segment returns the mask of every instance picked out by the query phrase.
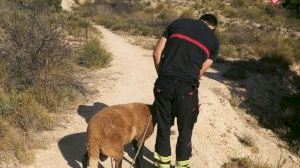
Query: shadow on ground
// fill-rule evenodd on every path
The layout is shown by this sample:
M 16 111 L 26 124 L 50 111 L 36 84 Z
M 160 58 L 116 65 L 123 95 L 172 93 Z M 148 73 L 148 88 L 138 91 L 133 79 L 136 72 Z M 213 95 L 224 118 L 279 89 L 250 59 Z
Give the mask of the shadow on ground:
M 155 166 L 156 165 L 152 164 L 154 159 L 154 153 L 149 150 L 145 145 L 143 148 L 144 152 L 143 157 L 144 155 L 144 168 L 154 168 Z M 124 161 L 128 162 L 130 165 L 136 153 L 136 151 L 134 149 L 132 144 L 129 144 L 125 146 L 125 149 L 124 149 L 126 153 L 130 156 L 131 160 L 129 161 L 128 159 L 124 158 Z
M 92 106 L 84 105 L 79 105 L 77 110 L 78 114 L 84 118 L 87 123 L 88 123 L 92 116 L 96 113 L 100 111 L 106 107 L 107 107 L 109 106 L 103 103 L 98 102 L 94 103 Z
M 81 168 L 81 161 L 83 156 L 86 151 L 86 132 L 80 132 L 82 133 L 77 133 L 69 135 L 66 136 L 61 139 L 58 143 L 59 148 L 63 156 L 68 163 L 69 166 L 73 168 Z M 84 118 L 87 123 L 89 122 L 92 116 L 106 107 L 108 107 L 109 106 L 103 103 L 97 102 L 92 105 L 93 106 L 83 105 L 79 105 L 77 110 L 78 114 Z M 152 164 L 154 155 L 148 148 L 144 146 L 144 167 L 147 168 L 151 168 L 155 166 Z M 130 165 L 135 155 L 135 151 L 132 144 L 127 144 L 124 149 L 130 158 L 130 160 L 124 157 L 124 161 L 129 163 Z
M 81 161 L 82 157 L 86 151 L 86 132 L 82 132 L 80 133 L 79 133 L 68 135 L 62 138 L 58 143 L 59 148 L 63 156 L 68 163 L 69 166 L 73 168 L 81 168 Z M 103 103 L 97 102 L 92 105 L 93 106 L 84 105 L 80 105 L 77 110 L 78 114 L 84 118 L 87 123 L 88 123 L 92 116 L 99 111 L 100 111 L 104 108 L 109 106 Z
M 300 134 L 300 124 L 299 126 L 300 117 L 297 118 L 300 101 L 300 76 L 289 69 L 289 65 L 283 61 L 270 58 L 263 58 L 259 60 L 249 59 L 251 60 L 236 60 L 232 61 L 224 60 L 221 62 L 214 64 L 213 69 L 217 70 L 215 73 L 209 72 L 205 74 L 205 76 L 227 85 L 231 93 L 230 102 L 232 106 L 241 108 L 256 118 L 259 124 L 264 127 L 271 129 L 280 135 L 291 144 L 295 150 L 300 152 L 300 140 L 299 142 Z

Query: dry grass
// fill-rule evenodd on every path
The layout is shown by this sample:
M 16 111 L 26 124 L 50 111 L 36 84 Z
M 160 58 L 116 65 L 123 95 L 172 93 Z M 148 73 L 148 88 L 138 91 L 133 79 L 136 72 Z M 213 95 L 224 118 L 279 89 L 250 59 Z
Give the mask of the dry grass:
M 65 28 L 69 35 L 72 36 L 77 37 L 81 37 L 88 38 L 88 35 L 89 31 L 93 30 L 93 28 L 91 24 L 83 19 L 77 14 L 76 13 L 68 17 L 67 21 L 65 25 Z
M 72 36 L 81 37 L 85 37 L 85 28 L 91 28 L 89 23 L 84 21 L 79 17 L 75 15 L 70 16 L 66 23 L 67 14 L 60 12 L 55 7 L 57 1 L 48 1 L 51 4 L 34 1 L 23 1 L 27 5 L 23 5 L 16 1 L 0 0 L 2 6 L 0 8 L 0 33 L 1 37 L 0 42 L 0 135 L 0 164 L 16 166 L 15 164 L 29 164 L 34 158 L 33 148 L 41 147 L 41 143 L 36 136 L 40 131 L 48 130 L 53 128 L 56 122 L 50 113 L 57 112 L 61 112 L 71 104 L 76 102 L 86 91 L 79 81 L 74 79 L 74 67 L 76 67 L 78 56 L 74 54 L 81 51 L 73 51 L 75 48 L 65 41 L 65 30 Z M 93 52 L 103 54 L 105 49 L 99 47 L 99 41 L 95 41 L 90 49 L 88 44 L 81 53 L 84 55 Z M 101 59 L 97 57 L 89 57 L 89 63 L 94 61 L 101 66 L 105 66 L 109 61 L 108 57 L 101 55 Z
M 80 51 L 79 61 L 79 65 L 89 68 L 102 68 L 108 66 L 108 65 L 112 58 L 111 54 L 107 52 L 101 44 L 99 40 L 100 39 L 93 38 L 95 39 L 87 40 L 83 45 L 81 53 Z
M 178 13 L 167 5 L 162 3 L 161 3 L 155 7 L 150 6 L 146 3 L 140 2 L 131 3 L 127 1 L 115 1 L 111 3 L 104 1 L 96 5 L 88 3 L 76 9 L 76 10 L 81 16 L 86 17 L 91 19 L 95 22 L 103 25 L 113 30 L 122 30 L 136 35 L 159 36 L 162 32 L 166 25 L 176 18 L 178 17 Z M 190 11 L 188 14 L 190 15 Z
M 222 14 L 226 17 L 232 18 L 237 17 L 238 17 L 238 10 L 236 8 L 229 6 L 225 6 L 222 12 Z
M 255 145 L 255 139 L 249 134 L 244 134 L 240 136 L 237 136 L 238 140 L 244 145 L 248 147 L 254 147 Z
M 231 159 L 231 161 L 223 165 L 222 168 L 274 168 L 274 167 L 269 165 L 266 163 L 259 161 L 254 161 L 247 157 L 243 157 L 245 158 L 239 158 Z
M 260 125 L 271 129 L 289 142 L 291 149 L 297 153 L 299 150 L 299 132 L 300 128 L 298 111 L 300 111 L 299 105 L 300 100 L 297 91 L 299 88 L 299 77 L 293 72 L 289 70 L 290 62 L 280 56 L 272 55 L 263 58 L 259 60 L 250 60 L 222 61 L 226 64 L 232 66 L 222 75 L 228 79 L 235 81 L 230 84 L 232 87 L 232 94 L 230 102 L 234 106 L 239 108 L 246 109 L 247 112 L 255 117 Z M 247 138 L 242 137 L 240 141 L 248 143 Z

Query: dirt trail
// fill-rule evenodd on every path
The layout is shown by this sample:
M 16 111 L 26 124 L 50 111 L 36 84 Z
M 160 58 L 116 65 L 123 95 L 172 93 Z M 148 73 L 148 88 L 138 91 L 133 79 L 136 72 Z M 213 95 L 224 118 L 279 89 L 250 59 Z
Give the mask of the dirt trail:
M 61 3 L 62 8 L 65 10 L 70 11 L 72 6 L 76 4 L 74 0 L 62 0 Z M 79 5 L 80 4 L 82 4 L 87 1 L 85 0 L 78 0 Z
M 156 75 L 152 61 L 151 52 L 130 44 L 120 36 L 101 26 L 95 26 L 103 34 L 103 41 L 107 48 L 113 55 L 113 60 L 110 68 L 90 73 L 85 81 L 88 86 L 96 88 L 99 92 L 89 104 L 80 106 L 76 111 L 67 114 L 66 121 L 56 130 L 49 133 L 49 137 L 52 137 L 52 143 L 45 149 L 36 151 L 36 160 L 29 168 L 54 168 L 65 168 L 69 167 L 78 168 L 81 166 L 80 159 L 85 150 L 87 120 L 98 110 L 108 105 L 132 102 L 137 102 L 152 103 L 153 99 L 152 90 Z M 218 81 L 223 80 L 219 72 L 211 69 L 208 76 L 201 79 L 199 99 L 201 103 L 199 119 L 195 126 L 192 140 L 193 152 L 191 163 L 191 168 L 218 168 L 231 158 L 235 158 L 247 156 L 259 161 L 277 165 L 278 161 L 286 159 L 285 168 L 296 168 L 300 167 L 299 158 L 279 146 L 283 144 L 272 132 L 249 123 L 244 114 L 239 112 L 234 109 L 229 102 L 230 94 L 228 86 Z M 149 162 L 145 167 L 152 167 L 152 155 L 150 151 L 153 152 L 156 135 L 154 133 L 146 143 L 147 152 L 145 154 Z M 252 148 L 246 147 L 236 138 L 244 135 L 251 136 L 258 150 L 254 153 Z M 132 155 L 132 151 L 129 154 L 125 153 L 124 168 L 130 167 L 127 160 L 132 160 L 128 155 Z M 177 133 L 171 136 L 172 144 L 172 149 L 175 149 Z M 109 158 L 103 165 L 108 168 L 111 164 Z

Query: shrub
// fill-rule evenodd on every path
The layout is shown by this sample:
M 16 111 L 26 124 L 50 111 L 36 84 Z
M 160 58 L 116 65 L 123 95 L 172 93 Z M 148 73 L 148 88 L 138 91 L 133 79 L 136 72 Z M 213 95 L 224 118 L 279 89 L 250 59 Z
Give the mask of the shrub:
M 224 16 L 232 18 L 237 17 L 239 13 L 238 10 L 237 10 L 234 8 L 230 6 L 225 6 L 222 13 L 224 14 Z
M 238 136 L 238 140 L 244 145 L 250 147 L 254 147 L 255 143 L 255 140 L 252 136 L 248 134 L 245 134 L 241 136 Z
M 7 93 L 0 89 L 0 149 L 1 163 L 7 163 L 16 162 L 15 158 L 16 156 L 17 160 L 23 164 L 29 164 L 33 160 L 34 156 L 31 150 L 36 144 L 37 140 L 32 137 L 33 135 L 29 132 L 34 132 L 51 129 L 53 125 L 53 119 L 49 115 L 47 110 L 35 100 L 33 95 L 29 92 L 18 93 L 15 91 Z
M 264 15 L 264 11 L 261 9 L 255 6 L 250 6 L 247 8 L 239 8 L 244 10 L 240 11 L 240 13 L 242 14 L 242 18 L 243 17 L 250 20 L 257 20 Z
M 111 54 L 107 52 L 101 44 L 99 40 L 95 38 L 95 39 L 88 40 L 83 46 L 82 51 L 79 58 L 79 64 L 85 67 L 90 68 L 100 68 L 104 67 L 108 65 L 111 59 Z
M 5 86 L 6 85 L 7 85 L 6 81 L 7 81 L 9 74 L 8 69 L 8 65 L 4 64 L 6 63 L 2 61 L 0 63 L 0 78 L 1 76 L 0 81 L 0 88 Z M 1 60 L 1 56 L 0 58 Z
M 11 82 L 21 90 L 36 84 L 40 77 L 47 71 L 53 69 L 59 69 L 66 65 L 70 51 L 66 43 L 62 41 L 59 29 L 59 25 L 55 25 L 57 22 L 52 23 L 53 19 L 45 14 L 36 15 L 34 11 L 20 10 L 9 16 L 7 18 L 1 19 L 0 25 L 7 35 L 7 42 L 2 50 L 7 51 L 6 60 L 11 66 L 10 69 L 11 70 L 10 77 Z
M 62 26 L 64 22 L 62 15 L 51 10 L 32 6 L 33 1 L 29 0 L 23 2 L 28 4 L 20 4 L 20 2 L 0 0 L 1 4 L 0 16 L 0 30 L 3 35 L 0 41 L 0 106 L 0 159 L 1 163 L 28 163 L 33 160 L 33 153 L 31 149 L 37 147 L 37 140 L 34 136 L 37 132 L 45 130 L 51 129 L 55 122 L 49 113 L 60 110 L 62 106 L 70 103 L 76 99 L 79 95 L 86 92 L 79 82 L 73 79 L 72 70 L 72 62 L 75 58 L 72 54 L 70 45 L 64 41 Z M 39 3 L 46 2 L 41 0 Z
M 183 18 L 193 18 L 194 16 L 194 11 L 191 9 L 187 9 L 183 11 L 180 17 Z
M 16 127 L 20 128 L 25 131 L 31 130 L 38 131 L 39 131 L 51 128 L 52 124 L 51 118 L 50 117 L 47 112 L 49 112 L 35 100 L 30 92 L 16 93 L 16 91 L 12 91 L 11 93 L 6 93 L 2 90 L 0 90 L 0 96 L 1 94 L 0 103 L 0 116 L 3 116 L 7 118 L 10 123 Z
M 259 161 L 254 161 L 247 157 L 243 157 L 245 158 L 238 158 L 230 159 L 232 160 L 228 163 L 226 163 L 221 167 L 226 168 L 271 168 L 273 167 L 263 162 Z
M 201 9 L 202 8 L 202 4 L 200 2 L 196 1 L 194 5 L 194 9 L 197 10 Z
M 60 111 L 61 107 L 66 107 L 72 103 L 77 101 L 79 97 L 83 95 L 87 92 L 80 82 L 75 80 L 72 76 L 66 74 L 65 75 L 59 74 L 55 75 L 51 73 L 51 77 L 46 77 L 38 82 L 37 85 L 32 87 L 31 89 L 33 94 L 39 103 L 40 103 L 45 107 L 51 112 L 56 112 Z M 60 73 L 62 72 L 55 71 L 54 72 Z M 72 75 L 72 72 L 68 72 L 71 74 Z
M 145 11 L 138 10 L 142 8 L 144 3 L 134 3 L 134 4 L 127 2 L 116 2 L 110 3 L 106 2 L 97 3 L 90 8 L 96 9 L 96 13 L 90 16 L 95 23 L 101 24 L 113 30 L 121 30 L 129 32 L 136 35 L 140 35 L 159 36 L 165 27 L 172 21 L 178 17 L 177 12 L 171 8 L 167 8 L 165 4 L 160 3 L 154 8 L 150 6 Z M 75 10 L 78 10 L 80 14 L 86 13 L 87 7 L 80 7 Z M 120 4 L 126 3 L 126 6 L 120 8 Z
M 232 5 L 235 7 L 241 7 L 245 6 L 245 1 L 243 0 L 232 0 Z
M 31 0 L 34 4 L 35 5 L 43 5 L 51 7 L 55 9 L 56 11 L 61 10 L 61 0 Z
M 282 59 L 287 60 L 283 62 L 289 62 L 289 63 L 300 60 L 299 51 L 296 47 L 300 47 L 299 40 L 300 42 L 300 38 L 296 39 L 289 38 L 289 39 L 282 38 L 278 38 L 277 35 L 273 34 L 265 35 L 260 36 L 258 43 L 261 47 L 257 48 L 257 54 L 261 57 L 267 56 L 282 57 Z
M 256 41 L 257 40 L 256 35 L 254 32 L 253 28 L 250 27 L 245 25 L 236 24 L 232 24 L 229 29 L 228 34 L 229 32 L 229 42 L 232 44 L 239 44 L 252 43 Z
M 164 20 L 168 22 L 175 19 L 176 17 L 177 19 L 177 15 L 176 11 L 168 8 L 166 8 L 160 12 L 158 16 L 158 19 Z
M 88 34 L 88 30 L 91 29 L 92 29 L 92 25 L 88 22 L 83 19 L 78 15 L 76 14 L 74 14 L 69 17 L 68 18 L 66 23 L 65 26 L 66 29 L 69 34 L 69 35 L 77 37 L 83 37 L 87 38 Z
M 16 156 L 17 160 L 23 164 L 28 164 L 33 160 L 34 156 L 33 152 L 28 150 L 29 144 L 24 135 L 21 131 L 17 129 L 12 127 L 4 118 L 0 116 L 0 163 L 5 165 L 9 165 L 14 164 L 12 163 L 16 161 L 14 159 Z

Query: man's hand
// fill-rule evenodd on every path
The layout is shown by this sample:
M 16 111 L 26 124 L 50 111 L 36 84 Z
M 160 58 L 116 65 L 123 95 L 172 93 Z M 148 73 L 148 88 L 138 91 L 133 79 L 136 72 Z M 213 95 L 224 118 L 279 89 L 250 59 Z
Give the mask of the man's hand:
M 157 73 L 158 73 L 159 66 L 161 58 L 161 55 L 166 43 L 167 39 L 165 37 L 161 37 L 157 43 L 153 53 L 153 57 L 154 63 Z
M 202 67 L 199 74 L 199 78 L 201 78 L 202 74 L 203 76 L 205 72 L 212 66 L 213 62 L 213 60 L 209 59 L 207 59 L 202 65 Z

